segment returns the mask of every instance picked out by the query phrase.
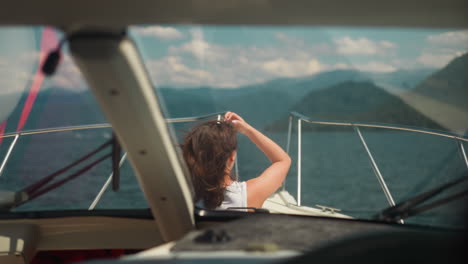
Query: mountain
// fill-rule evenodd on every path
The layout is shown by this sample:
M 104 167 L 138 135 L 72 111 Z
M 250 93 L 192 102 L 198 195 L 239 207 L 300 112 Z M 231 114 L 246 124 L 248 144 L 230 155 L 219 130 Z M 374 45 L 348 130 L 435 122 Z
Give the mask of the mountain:
M 294 78 L 289 78 L 277 79 L 269 81 L 263 84 L 261 88 L 274 89 L 281 89 L 290 91 L 294 91 L 295 97 L 300 98 L 312 90 L 316 90 L 325 88 L 339 83 L 345 81 L 360 81 L 369 80 L 368 74 L 366 73 L 355 70 L 334 70 L 320 73 L 310 76 Z
M 416 87 L 413 92 L 417 94 L 425 96 L 450 104 L 458 106 L 467 111 L 468 111 L 468 53 L 467 53 L 454 59 L 446 66 L 442 69 L 434 73 Z
M 418 69 L 416 70 L 400 70 L 393 72 L 377 73 L 379 72 L 364 72 L 356 70 L 338 70 L 328 71 L 304 77 L 286 78 L 275 79 L 259 84 L 243 86 L 232 90 L 237 91 L 237 94 L 241 94 L 247 90 L 257 92 L 267 89 L 269 91 L 289 91 L 294 100 L 302 98 L 306 94 L 314 90 L 322 89 L 347 81 L 369 81 L 384 86 L 395 87 L 401 90 L 410 90 L 435 71 L 432 69 Z
M 398 70 L 393 72 L 383 73 L 368 73 L 369 79 L 374 83 L 383 88 L 396 89 L 400 91 L 408 91 L 413 89 L 423 81 L 434 72 L 434 69 L 415 69 L 413 70 Z
M 402 87 L 406 89 L 413 88 L 415 82 L 430 74 L 430 70 L 399 71 L 391 73 L 371 73 L 352 70 L 335 70 L 298 78 L 280 78 L 263 83 L 244 86 L 234 89 L 208 87 L 188 88 L 176 88 L 164 87 L 156 89 L 163 100 L 168 116 L 173 117 L 200 115 L 216 112 L 227 111 L 236 111 L 250 122 L 260 128 L 268 125 L 275 121 L 280 116 L 286 116 L 290 108 L 310 92 L 322 90 L 347 81 L 371 81 L 376 80 L 387 85 Z
M 172 117 L 170 118 L 193 116 L 206 114 L 216 112 L 216 100 L 214 100 L 212 93 L 212 88 L 206 87 L 199 88 L 184 89 L 162 88 L 156 90 L 159 97 L 164 99 L 160 101 L 167 117 Z
M 100 123 L 105 123 L 106 120 L 99 108 L 93 95 L 88 91 L 77 92 L 64 89 L 60 87 L 50 87 L 40 92 L 37 97 L 23 129 L 24 130 L 58 127 L 80 125 Z M 19 122 L 27 96 L 25 93 L 19 103 L 9 117 L 7 123 L 6 132 L 15 132 Z
M 299 78 L 284 78 L 272 80 L 264 83 L 243 86 L 236 89 L 232 89 L 209 87 L 187 88 L 178 88 L 164 87 L 156 89 L 158 95 L 161 99 L 163 110 L 167 117 L 179 117 L 201 115 L 217 112 L 228 111 L 235 111 L 257 127 L 261 129 L 275 121 L 280 117 L 286 116 L 289 110 L 311 92 L 320 91 L 324 94 L 326 89 L 347 81 L 362 82 L 375 79 L 381 82 L 389 83 L 410 82 L 420 77 L 428 72 L 404 71 L 392 73 L 369 73 L 350 70 L 335 70 Z M 50 87 L 39 93 L 27 123 L 24 129 L 36 129 L 41 128 L 107 122 L 90 91 L 74 92 L 58 87 Z M 6 131 L 15 131 L 22 109 L 25 100 L 27 95 L 25 94 L 15 111 L 10 115 Z
M 371 82 L 359 82 L 347 81 L 327 88 L 310 92 L 301 100 L 292 107 L 289 111 L 295 111 L 318 120 L 336 120 L 347 121 L 384 123 L 415 126 L 441 130 L 441 126 L 426 117 L 407 104 L 395 95 L 389 93 L 382 88 L 377 86 Z M 267 128 L 270 130 L 282 130 L 287 128 L 286 116 L 284 116 Z
M 451 131 L 457 134 L 464 135 L 468 134 L 468 77 L 467 73 L 468 63 L 468 53 L 454 59 L 443 68 L 431 75 L 417 86 L 415 89 L 397 94 L 400 98 L 426 116 L 443 126 L 446 130 Z
M 165 88 L 157 89 L 162 100 L 169 117 L 177 117 L 203 115 L 216 112 L 233 111 L 239 114 L 258 127 L 262 127 L 272 121 L 271 118 L 283 113 L 293 104 L 292 96 L 286 91 L 279 89 L 266 90 L 258 89 L 244 89 L 240 91 L 239 89 L 218 89 L 205 87 L 203 88 L 177 89 Z

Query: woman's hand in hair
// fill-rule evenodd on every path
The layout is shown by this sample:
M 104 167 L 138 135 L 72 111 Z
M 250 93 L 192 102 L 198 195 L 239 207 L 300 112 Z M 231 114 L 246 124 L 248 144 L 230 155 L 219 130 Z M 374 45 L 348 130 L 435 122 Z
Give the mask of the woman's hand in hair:
M 273 141 L 259 131 L 254 128 L 247 123 L 238 115 L 232 112 L 228 112 L 225 116 L 225 120 L 232 123 L 237 130 L 247 136 L 267 157 L 271 161 L 271 165 L 267 168 L 257 177 L 247 181 L 247 205 L 250 207 L 255 207 L 260 208 L 266 199 L 271 195 L 280 187 L 288 172 L 291 164 L 291 159 L 285 151 Z
M 279 146 L 273 141 L 259 131 L 254 128 L 247 123 L 238 115 L 232 112 L 227 112 L 225 115 L 225 121 L 231 122 L 238 132 L 245 134 L 267 157 L 271 162 L 272 164 L 267 168 L 257 177 L 247 181 L 247 205 L 250 207 L 255 207 L 260 208 L 266 199 L 271 195 L 280 187 L 288 172 L 291 164 L 291 160 L 288 154 Z
M 227 112 L 224 117 L 225 121 L 230 122 L 231 122 L 238 132 L 245 134 L 247 133 L 250 127 L 250 126 L 246 121 L 245 123 L 244 119 L 237 114 L 233 112 Z

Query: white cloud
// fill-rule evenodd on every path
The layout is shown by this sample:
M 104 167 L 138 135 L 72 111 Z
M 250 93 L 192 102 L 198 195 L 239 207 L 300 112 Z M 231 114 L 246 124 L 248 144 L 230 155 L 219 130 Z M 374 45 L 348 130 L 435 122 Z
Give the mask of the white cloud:
M 359 64 L 353 65 L 353 68 L 357 69 L 361 71 L 370 72 L 393 72 L 397 70 L 397 68 L 392 65 L 386 63 L 375 61 L 370 61 L 370 62 L 362 64 Z
M 88 89 L 87 84 L 84 79 L 84 78 L 72 59 L 68 54 L 62 52 L 62 57 L 59 65 L 55 74 L 50 78 L 51 86 L 56 86 L 65 89 L 76 91 L 80 91 Z
M 206 52 L 211 48 L 209 43 L 208 43 L 203 40 L 193 40 L 189 42 L 181 45 L 182 46 L 176 47 L 172 47 L 170 48 L 170 52 L 174 53 L 183 52 L 189 53 L 196 57 L 200 59 L 205 59 L 203 58 L 208 57 L 204 55 L 208 53 Z
M 428 36 L 426 39 L 428 43 L 435 45 L 442 45 L 457 46 L 461 46 L 467 48 L 468 48 L 468 30 L 458 30 L 460 31 L 455 31 L 449 32 L 433 35 Z
M 41 57 L 45 58 L 48 55 L 44 52 L 34 51 L 29 51 L 18 55 L 16 60 L 9 60 L 0 58 L 0 93 L 6 93 L 17 90 L 19 84 L 22 88 L 28 82 L 33 82 L 36 73 L 35 70 L 42 70 L 37 68 L 36 67 Z M 43 90 L 53 86 L 69 90 L 80 91 L 87 89 L 87 86 L 83 77 L 71 58 L 66 52 L 62 52 L 60 62 L 54 75 L 46 78 L 44 83 L 40 89 Z
M 440 50 L 434 51 L 436 50 L 427 49 L 429 50 L 424 50 L 421 54 L 417 59 L 418 62 L 422 65 L 426 67 L 437 68 L 441 68 L 448 64 L 450 61 L 466 52 L 467 51 L 449 50 Z
M 201 85 L 212 82 L 213 78 L 211 73 L 207 71 L 193 68 L 189 67 L 182 62 L 182 58 L 174 56 L 168 56 L 161 59 L 148 61 L 146 63 L 149 72 L 154 82 L 162 84 L 173 83 L 184 85 Z
M 147 27 L 135 27 L 134 30 L 136 33 L 142 36 L 153 37 L 164 40 L 176 40 L 181 39 L 183 38 L 183 34 L 179 31 L 176 29 L 172 27 L 153 26 L 149 26 Z
M 437 34 L 430 35 L 426 37 L 427 46 L 421 50 L 421 54 L 417 57 L 416 62 L 420 65 L 425 67 L 436 68 L 441 68 L 445 66 L 452 60 L 468 51 L 468 30 L 460 30 L 456 31 L 453 31 Z
M 326 66 L 325 65 L 324 70 L 328 71 L 337 70 L 357 70 L 365 72 L 392 72 L 396 71 L 399 67 L 396 67 L 393 63 L 391 64 L 378 61 L 368 61 L 370 62 L 362 63 L 338 63 L 331 65 Z
M 281 32 L 279 32 L 275 34 L 275 38 L 280 41 L 284 43 L 284 44 L 298 46 L 302 46 L 305 44 L 304 40 L 298 37 L 294 37 Z
M 210 44 L 204 40 L 204 38 L 203 31 L 199 28 L 195 28 L 189 31 L 192 37 L 192 41 L 185 44 L 181 46 L 181 50 L 187 52 L 191 53 L 194 56 L 200 59 L 205 59 L 205 53 L 206 55 L 208 50 L 213 49 L 213 47 L 210 47 Z
M 194 86 L 207 85 L 215 87 L 237 87 L 249 84 L 263 82 L 273 78 L 284 77 L 295 77 L 311 75 L 316 73 L 326 68 L 316 58 L 310 55 L 306 55 L 302 57 L 291 54 L 288 56 L 278 58 L 278 54 L 285 54 L 281 48 L 269 48 L 261 49 L 255 46 L 247 47 L 230 47 L 220 46 L 219 49 L 223 49 L 224 56 L 206 55 L 211 52 L 205 52 L 204 59 L 210 58 L 209 63 L 202 63 L 198 60 L 184 55 L 184 51 L 180 49 L 168 56 L 156 61 L 152 61 L 150 68 L 150 72 L 155 83 L 162 85 L 171 84 L 179 86 Z
M 327 70 L 342 70 L 351 69 L 352 67 L 345 63 L 337 63 L 333 65 Z
M 36 67 L 38 58 L 38 53 L 24 52 L 15 56 L 5 57 L 0 57 L 0 94 L 8 94 L 20 92 L 21 93 L 26 87 L 27 83 L 31 81 L 34 75 L 33 70 Z
M 190 54 L 197 59 L 203 64 L 205 60 L 211 61 L 219 59 L 225 56 L 227 50 L 222 46 L 207 42 L 204 38 L 203 31 L 199 28 L 195 28 L 189 31 L 192 37 L 190 41 L 185 43 L 178 46 L 173 46 L 169 47 L 169 53 L 172 55 L 178 55 L 181 53 L 186 53 Z
M 24 53 L 22 54 L 16 54 L 17 56 L 13 58 L 0 57 L 0 123 L 4 121 L 10 114 L 16 106 L 34 75 L 33 70 L 35 66 L 35 61 L 31 60 L 32 57 Z M 26 63 L 25 58 L 30 58 L 29 63 Z
M 186 77 L 182 79 L 179 75 L 182 73 L 171 70 L 165 72 L 164 76 L 158 74 L 158 83 L 162 84 L 178 82 L 178 84 L 182 84 L 203 85 L 208 85 L 216 87 L 236 87 L 249 84 L 263 82 L 273 78 L 284 77 L 295 77 L 311 75 L 323 70 L 324 66 L 318 60 L 314 55 L 313 47 L 308 49 L 302 48 L 298 48 L 293 45 L 243 46 L 239 45 L 225 46 L 208 42 L 204 39 L 202 34 L 197 31 L 192 31 L 192 38 L 189 42 L 176 46 L 169 47 L 169 56 L 178 58 L 178 63 L 185 65 L 191 65 L 190 69 L 194 71 L 197 69 L 205 73 L 200 75 L 192 74 L 193 78 L 190 82 Z M 206 72 L 211 74 L 210 79 L 206 78 Z
M 374 72 L 391 72 L 397 70 L 394 65 L 378 61 L 353 63 L 345 62 L 337 62 L 333 64 L 326 64 L 317 57 L 327 55 L 336 55 L 338 50 L 342 53 L 379 55 L 392 53 L 398 48 L 396 44 L 388 41 L 373 41 L 364 38 L 354 39 L 347 37 L 335 40 L 335 46 L 321 42 L 306 46 L 302 39 L 282 33 L 274 34 L 277 42 L 260 45 L 221 45 L 207 41 L 201 28 L 195 28 L 190 31 L 191 38 L 184 43 L 172 46 L 168 48 L 169 53 L 166 57 L 152 61 L 149 70 L 155 83 L 160 86 L 169 85 L 188 87 L 206 85 L 216 87 L 237 87 L 250 84 L 264 82 L 276 78 L 286 77 L 290 78 L 308 76 L 321 72 L 338 69 L 356 69 Z
M 369 39 L 365 38 L 360 38 L 354 39 L 348 36 L 332 40 L 336 47 L 336 52 L 340 54 L 349 55 L 385 55 L 394 52 L 398 47 L 396 44 L 388 41 L 373 41 Z
M 280 77 L 294 77 L 310 75 L 314 74 L 320 71 L 322 67 L 320 63 L 317 59 L 305 60 L 289 60 L 282 58 L 278 58 L 280 59 L 275 59 L 267 61 L 262 64 L 262 69 L 267 72 L 275 76 Z

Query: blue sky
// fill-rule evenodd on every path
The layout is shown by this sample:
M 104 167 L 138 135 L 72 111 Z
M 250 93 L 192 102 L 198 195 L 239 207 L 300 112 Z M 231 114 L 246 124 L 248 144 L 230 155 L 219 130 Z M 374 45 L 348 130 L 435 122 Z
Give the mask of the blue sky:
M 184 88 L 206 86 L 227 89 L 251 84 L 260 83 L 279 78 L 299 78 L 340 69 L 348 69 L 380 73 L 428 68 L 433 69 L 440 69 L 453 59 L 468 51 L 468 29 L 401 29 L 379 28 L 295 27 L 267 27 L 197 26 L 152 25 L 130 28 L 130 35 L 138 45 L 151 78 L 157 87 L 167 86 Z M 15 27 L 0 28 L 0 122 L 5 119 L 15 106 L 23 93 L 29 87 L 41 55 L 38 49 L 41 32 L 41 28 Z M 56 74 L 51 78 L 46 79 L 42 86 L 41 92 L 49 87 L 58 87 L 76 91 L 87 90 L 87 85 L 69 54 L 65 45 L 63 58 Z
M 137 44 L 144 58 L 145 64 L 154 83 L 158 86 L 191 87 L 208 86 L 220 88 L 233 88 L 250 84 L 259 83 L 278 78 L 292 78 L 309 76 L 326 71 L 341 69 L 352 69 L 370 72 L 388 72 L 426 68 L 438 69 L 444 66 L 452 59 L 468 51 L 468 29 L 422 29 L 376 28 L 313 27 L 299 26 L 276 27 L 260 26 L 197 26 L 154 25 L 133 27 L 128 31 Z M 39 57 L 37 46 L 40 30 L 24 27 L 0 28 L 0 61 L 1 93 L 5 94 L 24 86 L 37 62 Z M 86 83 L 66 51 L 64 57 L 56 75 L 46 82 L 51 85 L 76 90 L 86 89 Z
M 468 30 L 452 29 L 421 29 L 310 27 L 300 26 L 288 27 L 178 26 L 165 25 L 167 26 L 148 26 L 134 27 L 130 31 L 141 50 L 148 69 L 155 83 L 160 86 L 165 85 L 187 87 L 193 86 L 236 87 L 248 84 L 257 83 L 277 78 L 288 78 L 301 77 L 338 69 L 353 69 L 372 72 L 388 72 L 426 68 L 438 69 L 468 50 Z

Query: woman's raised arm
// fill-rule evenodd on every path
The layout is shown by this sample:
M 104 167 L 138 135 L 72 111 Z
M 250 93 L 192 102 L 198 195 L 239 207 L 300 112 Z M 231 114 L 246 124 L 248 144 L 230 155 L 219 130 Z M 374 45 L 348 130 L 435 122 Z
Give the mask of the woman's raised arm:
M 228 112 L 225 116 L 225 121 L 231 121 L 237 130 L 237 131 L 246 135 L 268 158 L 272 164 L 259 176 L 251 180 L 247 181 L 247 205 L 250 207 L 255 207 L 259 208 L 263 205 L 264 201 L 280 187 L 287 174 L 291 164 L 291 160 L 288 154 L 279 146 L 273 141 L 263 134 L 251 126 L 238 115 L 232 112 Z

